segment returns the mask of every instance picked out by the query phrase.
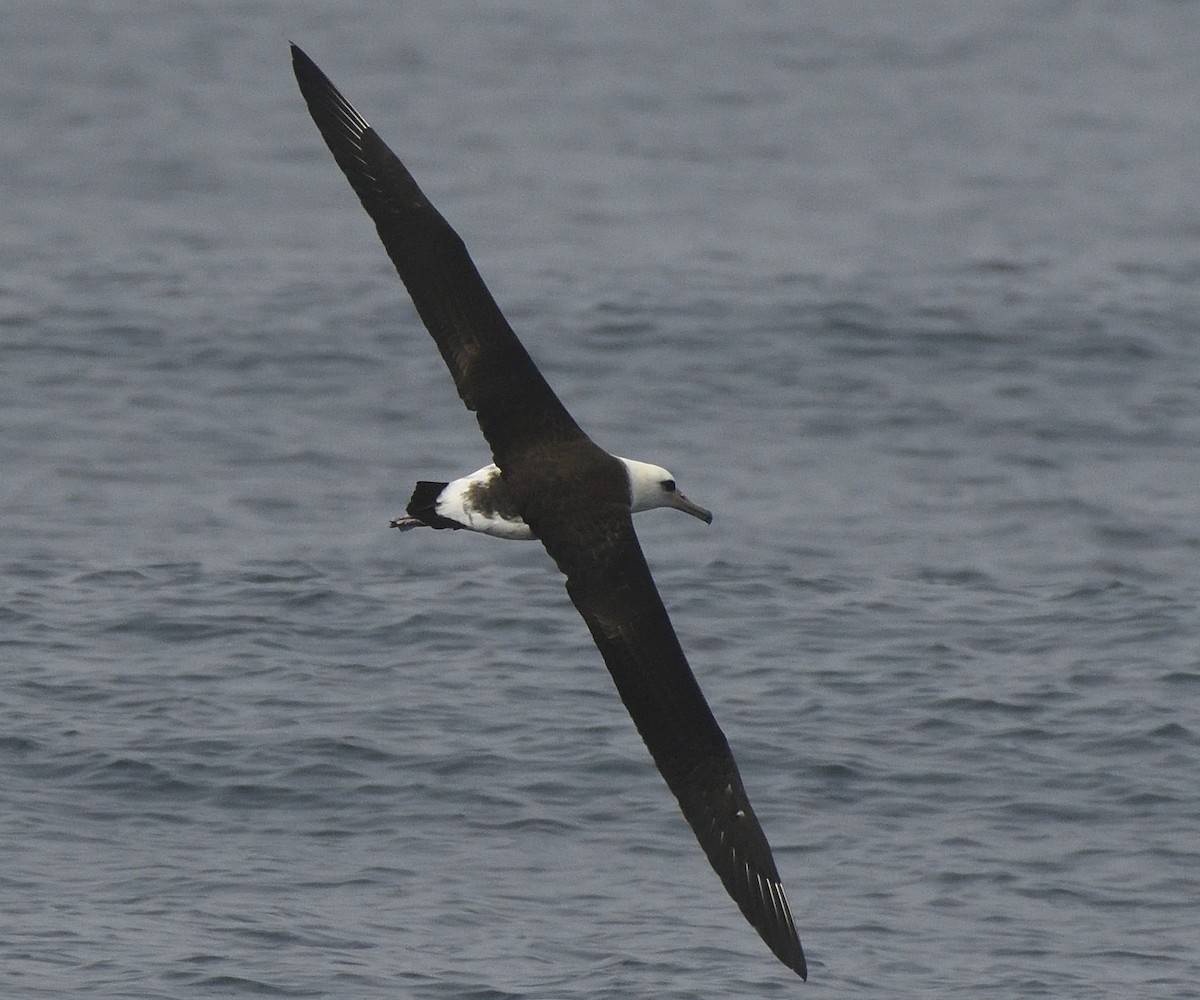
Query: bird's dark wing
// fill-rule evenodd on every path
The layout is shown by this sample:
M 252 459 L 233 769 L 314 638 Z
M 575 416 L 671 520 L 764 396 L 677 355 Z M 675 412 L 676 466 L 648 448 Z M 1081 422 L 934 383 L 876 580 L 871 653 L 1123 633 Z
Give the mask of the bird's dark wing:
M 436 343 L 468 408 L 473 410 L 502 470 L 509 458 L 541 443 L 583 440 L 587 438 L 557 398 L 506 321 L 472 261 L 462 240 L 425 196 L 403 164 L 302 49 L 292 45 L 294 73 L 316 125 L 372 220 L 421 318 Z
M 721 881 L 751 924 L 779 959 L 806 979 L 806 962 L 767 839 L 748 800 L 732 753 L 690 669 L 642 553 L 628 509 L 614 504 L 574 510 L 561 518 L 552 511 L 528 511 L 531 526 L 567 577 L 567 591 L 587 624 L 635 724 Z

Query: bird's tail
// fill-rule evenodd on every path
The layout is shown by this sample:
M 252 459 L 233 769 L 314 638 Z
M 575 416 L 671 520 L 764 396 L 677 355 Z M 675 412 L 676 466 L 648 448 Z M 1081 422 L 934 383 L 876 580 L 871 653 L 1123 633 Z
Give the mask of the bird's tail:
M 416 485 L 411 498 L 406 508 L 406 513 L 412 518 L 427 523 L 432 519 L 438 519 L 436 507 L 439 496 L 449 483 L 443 482 L 419 481 Z
M 427 526 L 436 529 L 461 529 L 463 525 L 438 513 L 437 507 L 441 494 L 449 484 L 445 482 L 418 481 L 406 509 L 406 516 L 394 519 L 390 525 L 404 531 L 423 526 Z

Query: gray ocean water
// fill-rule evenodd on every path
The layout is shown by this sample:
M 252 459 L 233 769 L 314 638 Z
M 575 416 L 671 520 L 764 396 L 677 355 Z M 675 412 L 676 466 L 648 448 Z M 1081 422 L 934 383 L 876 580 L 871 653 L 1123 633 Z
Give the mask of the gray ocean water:
M 27 998 L 317 997 L 506 1000 L 730 997 L 1200 997 L 1200 4 L 1176 2 L 579 4 L 67 3 L 5 4 L 0 34 L 0 996 Z M 390 532 L 415 480 L 465 474 L 490 458 L 364 215 L 309 119 L 290 72 L 286 40 L 301 43 L 394 146 L 457 229 L 533 355 L 578 420 L 608 449 L 669 466 L 687 493 L 717 513 L 711 528 L 663 510 L 639 516 L 641 539 L 696 673 L 728 735 L 779 862 L 811 966 L 806 986 L 775 961 L 724 894 L 639 741 L 553 566 L 538 546 L 462 534 Z

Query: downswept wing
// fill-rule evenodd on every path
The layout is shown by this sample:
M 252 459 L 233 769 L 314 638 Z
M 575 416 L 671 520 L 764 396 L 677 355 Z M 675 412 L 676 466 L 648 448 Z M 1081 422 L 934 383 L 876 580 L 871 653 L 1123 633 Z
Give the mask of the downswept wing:
M 753 811 L 728 744 L 689 667 L 640 548 L 629 512 L 612 505 L 571 513 L 569 521 L 550 516 L 537 517 L 536 532 L 567 578 L 567 591 L 588 626 L 638 730 L 722 883 L 748 920 L 779 959 L 806 979 L 806 961 L 768 842 Z
M 506 320 L 478 272 L 461 238 L 428 200 L 404 165 L 308 56 L 292 44 L 293 66 L 296 78 L 317 127 L 370 217 L 420 316 L 435 341 L 466 406 L 474 411 L 497 464 L 504 470 L 507 461 L 536 443 L 588 440 L 546 382 Z

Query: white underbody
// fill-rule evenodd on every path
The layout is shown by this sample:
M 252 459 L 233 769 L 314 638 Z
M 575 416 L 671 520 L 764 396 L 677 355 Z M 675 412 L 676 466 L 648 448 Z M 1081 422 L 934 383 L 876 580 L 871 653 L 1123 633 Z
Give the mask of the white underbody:
M 506 518 L 489 509 L 480 507 L 471 502 L 471 495 L 487 489 L 501 474 L 500 469 L 493 464 L 447 484 L 439 496 L 435 508 L 438 515 L 454 521 L 467 529 L 502 538 L 520 540 L 533 540 L 535 536 L 520 516 Z

